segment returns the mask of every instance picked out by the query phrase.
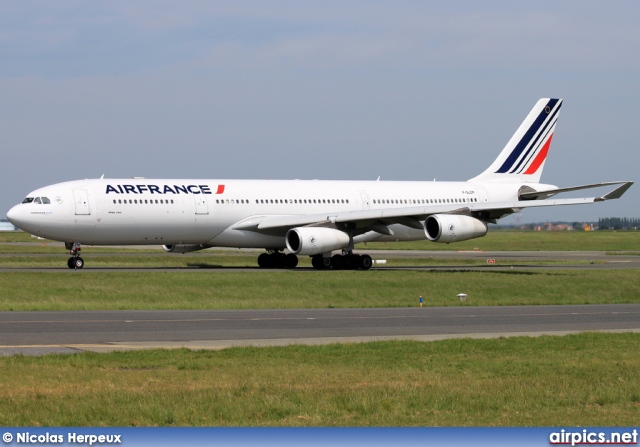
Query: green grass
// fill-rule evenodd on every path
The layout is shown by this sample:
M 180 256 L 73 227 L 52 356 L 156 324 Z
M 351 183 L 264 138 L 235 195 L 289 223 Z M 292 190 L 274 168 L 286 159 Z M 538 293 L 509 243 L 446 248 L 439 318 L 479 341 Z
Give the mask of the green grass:
M 161 350 L 113 353 L 0 358 L 0 425 L 5 426 L 530 426 L 633 426 L 640 420 L 640 334 L 589 334 L 560 337 L 519 338 L 484 340 L 451 340 L 429 343 L 405 341 L 346 345 L 237 348 L 215 351 Z
M 426 306 L 469 305 L 517 305 L 637 303 L 640 296 L 640 270 L 528 270 L 442 271 L 399 271 L 387 270 L 355 271 L 280 271 L 230 272 L 207 270 L 195 272 L 92 272 L 87 270 L 75 272 L 66 269 L 56 273 L 0 272 L 3 292 L 0 296 L 0 310 L 87 310 L 110 309 L 207 309 L 404 307 L 416 305 L 418 296 L 423 295 Z M 455 297 L 459 293 L 469 294 L 466 303 L 459 303 Z
M 484 340 L 451 340 L 430 343 L 388 342 L 348 345 L 236 348 L 217 351 L 158 350 L 96 354 L 0 357 L 0 426 L 495 426 L 569 426 L 636 425 L 640 417 L 640 334 L 582 334 L 573 336 Z M 565 270 L 404 271 L 376 270 L 361 272 L 274 271 L 228 272 L 225 267 L 255 265 L 255 254 L 231 251 L 172 255 L 149 249 L 83 247 L 89 266 L 136 267 L 194 267 L 191 272 L 157 271 L 101 272 L 61 270 L 49 273 L 0 272 L 0 310 L 202 309 L 374 307 L 416 307 L 419 294 L 425 298 L 425 306 L 614 303 L 639 302 L 640 272 L 636 270 Z M 369 244 L 369 248 L 479 250 L 563 250 L 640 251 L 640 232 L 515 233 L 491 232 L 486 238 L 450 245 L 425 243 Z M 22 233 L 0 234 L 0 252 L 17 254 L 0 257 L 0 266 L 65 267 L 64 249 L 37 241 Z M 429 265 L 430 259 L 396 259 L 386 256 L 389 264 Z M 468 260 L 436 260 L 437 265 L 460 265 Z M 461 304 L 455 297 L 462 291 L 470 296 Z

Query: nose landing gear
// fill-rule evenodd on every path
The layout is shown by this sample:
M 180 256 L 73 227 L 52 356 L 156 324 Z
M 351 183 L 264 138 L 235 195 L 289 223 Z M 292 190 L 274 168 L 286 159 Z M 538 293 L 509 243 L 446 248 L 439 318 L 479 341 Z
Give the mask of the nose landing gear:
M 67 265 L 69 269 L 82 269 L 84 266 L 84 260 L 80 256 L 79 252 L 81 251 L 80 243 L 65 243 L 65 247 L 69 252 L 71 256 L 67 261 Z

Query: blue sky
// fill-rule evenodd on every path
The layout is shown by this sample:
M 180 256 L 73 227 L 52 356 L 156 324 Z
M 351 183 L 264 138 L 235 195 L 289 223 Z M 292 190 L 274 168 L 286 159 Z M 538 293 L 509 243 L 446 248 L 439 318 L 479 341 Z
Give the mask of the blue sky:
M 630 1 L 606 3 L 591 1 L 488 2 L 362 1 L 268 2 L 145 1 L 114 1 L 0 2 L 0 141 L 3 161 L 0 165 L 0 215 L 32 190 L 44 185 L 79 178 L 144 176 L 150 178 L 317 178 L 326 179 L 465 180 L 484 170 L 494 159 L 539 97 L 562 97 L 565 101 L 541 181 L 563 186 L 612 180 L 635 180 L 639 155 L 636 136 L 640 113 L 639 3 Z M 640 188 L 636 185 L 620 200 L 598 205 L 524 211 L 522 220 L 591 220 L 607 216 L 639 217 Z

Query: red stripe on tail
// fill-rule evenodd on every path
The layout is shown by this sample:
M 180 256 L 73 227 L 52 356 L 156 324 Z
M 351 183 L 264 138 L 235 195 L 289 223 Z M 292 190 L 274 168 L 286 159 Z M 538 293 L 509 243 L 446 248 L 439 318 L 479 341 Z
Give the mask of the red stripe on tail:
M 551 134 L 541 150 L 527 170 L 523 174 L 534 174 L 539 168 L 545 160 L 547 156 L 550 145 L 553 135 Z

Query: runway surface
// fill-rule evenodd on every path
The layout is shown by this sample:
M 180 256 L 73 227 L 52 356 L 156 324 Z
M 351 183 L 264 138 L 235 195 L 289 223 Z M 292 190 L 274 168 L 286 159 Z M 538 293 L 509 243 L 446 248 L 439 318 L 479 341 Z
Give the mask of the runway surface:
M 612 305 L 528 306 L 474 307 L 469 306 L 378 309 L 245 310 L 239 311 L 85 311 L 63 312 L 0 312 L 0 354 L 9 355 L 16 353 L 35 355 L 56 352 L 76 352 L 80 350 L 103 351 L 131 349 L 188 347 L 194 349 L 219 349 L 232 346 L 256 346 L 302 344 L 316 344 L 398 339 L 433 340 L 461 337 L 490 337 L 524 335 L 559 334 L 586 331 L 640 331 L 640 304 L 618 304 Z

